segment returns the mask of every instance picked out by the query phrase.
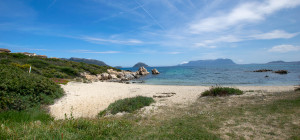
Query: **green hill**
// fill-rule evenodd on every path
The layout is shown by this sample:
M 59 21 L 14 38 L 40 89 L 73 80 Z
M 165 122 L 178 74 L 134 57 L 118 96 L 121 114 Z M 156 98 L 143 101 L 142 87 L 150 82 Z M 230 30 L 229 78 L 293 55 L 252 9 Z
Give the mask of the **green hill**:
M 80 76 L 81 71 L 82 72 L 88 72 L 94 75 L 99 74 L 105 72 L 107 72 L 107 69 L 111 69 L 120 70 L 109 66 L 100 66 L 93 64 L 89 64 L 81 62 L 76 62 L 51 58 L 43 58 L 31 56 L 27 56 L 23 54 L 13 53 L 0 53 L 0 64 L 11 65 L 21 68 L 28 71 L 30 66 L 31 66 L 31 72 L 49 78 L 67 78 L 69 79 L 74 78 Z
M 72 57 L 69 59 L 65 59 L 68 60 L 76 62 L 82 62 L 90 64 L 94 64 L 100 66 L 110 66 L 108 65 L 102 61 L 97 60 L 93 59 L 89 59 L 81 58 Z

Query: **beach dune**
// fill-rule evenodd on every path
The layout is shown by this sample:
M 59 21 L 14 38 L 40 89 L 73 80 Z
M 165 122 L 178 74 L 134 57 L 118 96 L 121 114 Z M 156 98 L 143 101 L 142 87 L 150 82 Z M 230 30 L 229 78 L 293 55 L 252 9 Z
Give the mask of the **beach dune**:
M 177 106 L 181 105 L 184 106 L 188 105 L 196 100 L 202 92 L 210 88 L 209 86 L 184 86 L 162 85 L 151 85 L 133 84 L 129 84 L 106 82 L 95 82 L 87 84 L 85 83 L 71 82 L 66 85 L 62 85 L 66 95 L 58 100 L 52 105 L 49 106 L 50 114 L 57 119 L 64 119 L 67 117 L 81 118 L 79 117 L 88 118 L 92 118 L 96 117 L 98 113 L 108 107 L 110 103 L 112 103 L 116 100 L 140 95 L 150 97 L 166 95 L 162 93 L 176 93 L 169 97 L 163 98 L 163 100 L 160 98 L 155 98 L 157 104 L 162 104 L 166 106 Z M 245 91 L 253 90 L 253 91 L 276 92 L 293 90 L 295 86 L 232 86 Z M 255 92 L 251 92 L 250 94 L 255 94 Z

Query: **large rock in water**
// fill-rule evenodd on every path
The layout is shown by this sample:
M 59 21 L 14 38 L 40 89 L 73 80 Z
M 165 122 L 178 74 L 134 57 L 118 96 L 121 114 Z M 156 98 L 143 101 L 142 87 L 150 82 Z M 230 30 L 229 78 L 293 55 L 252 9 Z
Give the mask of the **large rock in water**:
M 155 75 L 161 73 L 156 69 L 152 69 L 152 74 L 154 74 Z
M 142 67 L 140 67 L 138 71 L 138 74 L 141 75 L 145 75 L 149 74 L 149 73 L 146 68 Z

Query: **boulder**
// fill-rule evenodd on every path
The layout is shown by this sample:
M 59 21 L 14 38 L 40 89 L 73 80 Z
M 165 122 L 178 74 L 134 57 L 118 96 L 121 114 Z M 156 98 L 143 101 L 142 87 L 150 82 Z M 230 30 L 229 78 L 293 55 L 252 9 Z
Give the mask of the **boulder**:
M 117 77 L 122 79 L 123 77 L 124 79 L 125 74 L 122 72 L 118 72 L 117 75 Z
M 100 74 L 98 74 L 96 75 L 98 80 L 102 80 L 102 75 Z
M 107 73 L 102 73 L 101 76 L 101 80 L 105 80 L 109 79 L 109 74 Z
M 149 74 L 149 73 L 146 68 L 142 67 L 140 67 L 138 71 L 137 71 L 139 75 L 145 75 Z
M 118 79 L 116 75 L 114 74 L 109 74 L 108 78 L 111 79 Z
M 135 78 L 132 74 L 125 74 L 124 78 L 128 80 L 131 80 Z
M 155 75 L 161 73 L 156 69 L 152 69 L 152 74 L 154 74 Z
M 84 73 L 80 73 L 80 76 L 90 81 L 98 81 L 98 77 L 96 75 L 92 75 L 86 72 L 82 72 Z
M 85 78 L 90 81 L 98 81 L 98 79 L 96 75 L 85 75 Z
M 117 75 L 118 73 L 118 72 L 112 69 L 107 69 L 107 71 L 109 74 L 113 74 Z

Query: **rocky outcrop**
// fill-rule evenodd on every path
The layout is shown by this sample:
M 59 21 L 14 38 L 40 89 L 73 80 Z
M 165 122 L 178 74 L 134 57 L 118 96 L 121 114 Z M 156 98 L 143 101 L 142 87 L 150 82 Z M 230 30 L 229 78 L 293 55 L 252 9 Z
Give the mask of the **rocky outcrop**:
M 150 73 L 147 71 L 148 70 L 143 67 L 140 67 L 138 71 L 136 72 L 140 75 L 146 75 Z
M 142 67 L 140 67 L 138 71 L 134 72 L 128 71 L 121 70 L 123 71 L 117 71 L 113 69 L 107 69 L 107 73 L 105 73 L 94 75 L 89 74 L 91 73 L 84 72 L 80 74 L 82 78 L 92 82 L 99 81 L 99 80 L 103 81 L 118 82 L 124 82 L 130 80 L 136 79 L 142 76 L 149 74 L 149 73 L 146 68 Z M 155 73 L 160 73 L 155 69 L 156 70 Z
M 114 74 L 109 74 L 108 78 L 111 79 L 118 79 L 116 75 Z
M 160 72 L 156 69 L 152 69 L 152 74 L 157 75 L 155 74 L 160 74 Z
M 109 78 L 109 74 L 107 73 L 102 73 L 101 76 L 101 80 L 108 80 Z
M 281 74 L 288 74 L 288 71 L 286 70 L 277 70 L 279 71 L 274 71 L 274 73 Z
M 273 70 L 267 69 L 262 69 L 253 71 L 254 72 L 268 72 Z
M 94 82 L 99 80 L 98 76 L 96 75 L 92 75 L 86 72 L 84 72 L 80 74 L 81 76 L 82 77 L 89 81 L 90 81 Z

